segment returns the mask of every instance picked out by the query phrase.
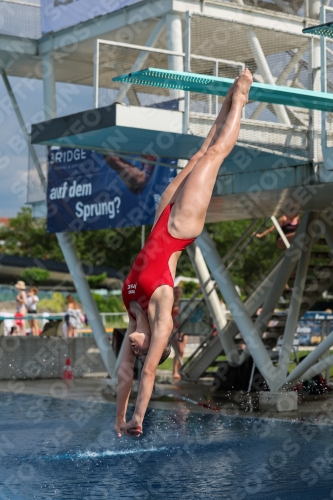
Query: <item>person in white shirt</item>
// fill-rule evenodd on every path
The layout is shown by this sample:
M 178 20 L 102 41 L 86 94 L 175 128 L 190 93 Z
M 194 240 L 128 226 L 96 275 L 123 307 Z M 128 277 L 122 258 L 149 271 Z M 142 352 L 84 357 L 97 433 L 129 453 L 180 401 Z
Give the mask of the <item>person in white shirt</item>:
M 37 303 L 39 299 L 37 295 L 37 289 L 33 287 L 31 287 L 28 292 L 26 302 L 28 315 L 36 315 L 37 313 Z M 39 334 L 39 327 L 37 319 L 30 319 L 29 322 L 31 330 L 31 335 L 36 336 L 40 335 Z

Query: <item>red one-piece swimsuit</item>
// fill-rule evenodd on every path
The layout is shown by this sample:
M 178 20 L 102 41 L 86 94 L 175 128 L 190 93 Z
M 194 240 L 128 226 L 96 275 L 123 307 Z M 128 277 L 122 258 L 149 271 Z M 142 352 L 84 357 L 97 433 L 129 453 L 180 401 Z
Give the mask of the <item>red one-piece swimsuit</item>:
M 136 258 L 129 274 L 124 283 L 122 291 L 123 301 L 130 316 L 135 319 L 130 311 L 130 301 L 136 301 L 147 314 L 149 301 L 154 291 L 161 285 L 168 285 L 173 288 L 174 286 L 174 281 L 169 268 L 169 260 L 172 254 L 179 251 L 183 251 L 187 246 L 193 242 L 196 238 L 184 239 L 175 238 L 169 232 L 168 227 L 168 223 L 172 205 L 167 205 L 160 216 L 157 222 L 146 241 L 144 246 Z

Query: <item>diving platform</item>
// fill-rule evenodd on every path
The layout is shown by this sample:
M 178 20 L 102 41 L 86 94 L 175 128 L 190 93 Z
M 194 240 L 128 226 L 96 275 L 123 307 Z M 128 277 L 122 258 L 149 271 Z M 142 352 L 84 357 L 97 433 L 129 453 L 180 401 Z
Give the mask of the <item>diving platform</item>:
M 32 125 L 31 136 L 31 143 L 52 146 L 90 149 L 105 154 L 115 154 L 122 155 L 126 154 L 151 155 L 163 158 L 181 158 L 186 159 L 190 157 L 191 151 L 199 149 L 204 139 L 198 136 L 182 134 L 182 124 L 183 112 L 151 108 L 130 106 L 115 103 L 110 106 L 88 110 L 70 115 L 53 119 Z
M 152 108 L 129 106 L 116 103 L 110 106 L 85 111 L 67 116 L 56 118 L 32 125 L 31 136 L 32 144 L 49 146 L 92 149 L 106 155 L 113 154 L 124 158 L 128 155 L 141 157 L 145 155 L 153 155 L 157 157 L 157 164 L 163 166 L 162 158 L 167 158 L 188 160 L 200 147 L 204 139 L 199 135 L 185 134 L 181 133 L 183 112 Z M 283 200 L 289 197 L 297 196 L 300 186 L 306 187 L 313 173 L 312 166 L 306 158 L 287 156 L 240 143 L 236 145 L 232 152 L 222 165 L 215 186 L 212 200 L 207 216 L 207 222 L 213 222 L 275 215 L 279 216 L 283 206 Z M 330 189 L 322 186 L 318 193 L 321 206 L 329 200 Z M 259 186 L 261 191 L 256 200 L 249 203 L 251 186 Z M 317 202 L 311 197 L 311 206 Z M 246 126 L 247 120 L 243 120 L 242 126 Z M 318 184 L 321 179 L 317 176 Z
M 233 83 L 233 79 L 186 72 L 180 72 L 155 68 L 148 68 L 140 71 L 118 76 L 113 81 L 162 88 L 181 90 L 205 94 L 225 96 Z M 249 100 L 295 107 L 325 111 L 333 111 L 333 94 L 329 94 L 325 92 L 318 92 L 310 90 L 260 83 L 254 81 L 249 92 Z

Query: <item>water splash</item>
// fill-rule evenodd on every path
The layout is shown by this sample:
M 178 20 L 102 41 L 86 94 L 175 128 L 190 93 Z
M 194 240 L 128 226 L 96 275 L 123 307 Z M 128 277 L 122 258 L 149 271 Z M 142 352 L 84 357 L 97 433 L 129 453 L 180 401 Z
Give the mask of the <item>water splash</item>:
M 117 450 L 106 450 L 99 452 L 88 451 L 84 452 L 70 453 L 56 455 L 43 457 L 39 457 L 43 460 L 63 460 L 68 459 L 73 461 L 76 460 L 93 459 L 100 458 L 121 456 L 126 455 L 138 454 L 149 453 L 156 453 L 163 452 L 169 450 L 169 448 L 164 446 L 163 447 L 139 448 L 135 449 Z
M 114 450 L 107 450 L 100 452 L 91 452 L 89 451 L 85 452 L 81 452 L 76 455 L 78 459 L 101 458 L 106 457 L 126 455 L 134 454 L 149 453 L 154 453 L 163 452 L 169 449 L 166 447 L 161 447 L 159 448 L 153 447 L 149 448 L 145 448 L 133 449 L 113 451 Z

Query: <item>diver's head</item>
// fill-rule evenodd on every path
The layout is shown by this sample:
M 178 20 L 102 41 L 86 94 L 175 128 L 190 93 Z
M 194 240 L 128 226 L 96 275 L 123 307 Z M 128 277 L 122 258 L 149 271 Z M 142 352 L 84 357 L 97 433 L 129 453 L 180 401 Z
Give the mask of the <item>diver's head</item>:
M 142 331 L 137 327 L 136 331 L 132 333 L 129 335 L 129 339 L 133 352 L 143 361 L 145 358 L 148 352 L 150 343 L 150 334 L 147 333 L 149 332 Z
M 149 349 L 151 336 L 145 332 L 135 331 L 129 335 L 129 340 L 133 351 L 144 364 Z M 170 355 L 171 351 L 171 344 L 169 340 L 164 350 L 158 364 L 162 364 Z
M 135 316 L 136 320 L 136 324 L 135 331 L 129 335 L 129 340 L 131 347 L 133 351 L 144 364 L 148 352 L 151 340 L 151 332 L 149 322 L 147 316 L 140 306 L 135 302 L 131 302 L 130 307 L 132 312 Z M 158 364 L 163 363 L 169 356 L 171 352 L 171 344 L 169 340 L 168 343 L 163 352 L 160 360 Z

